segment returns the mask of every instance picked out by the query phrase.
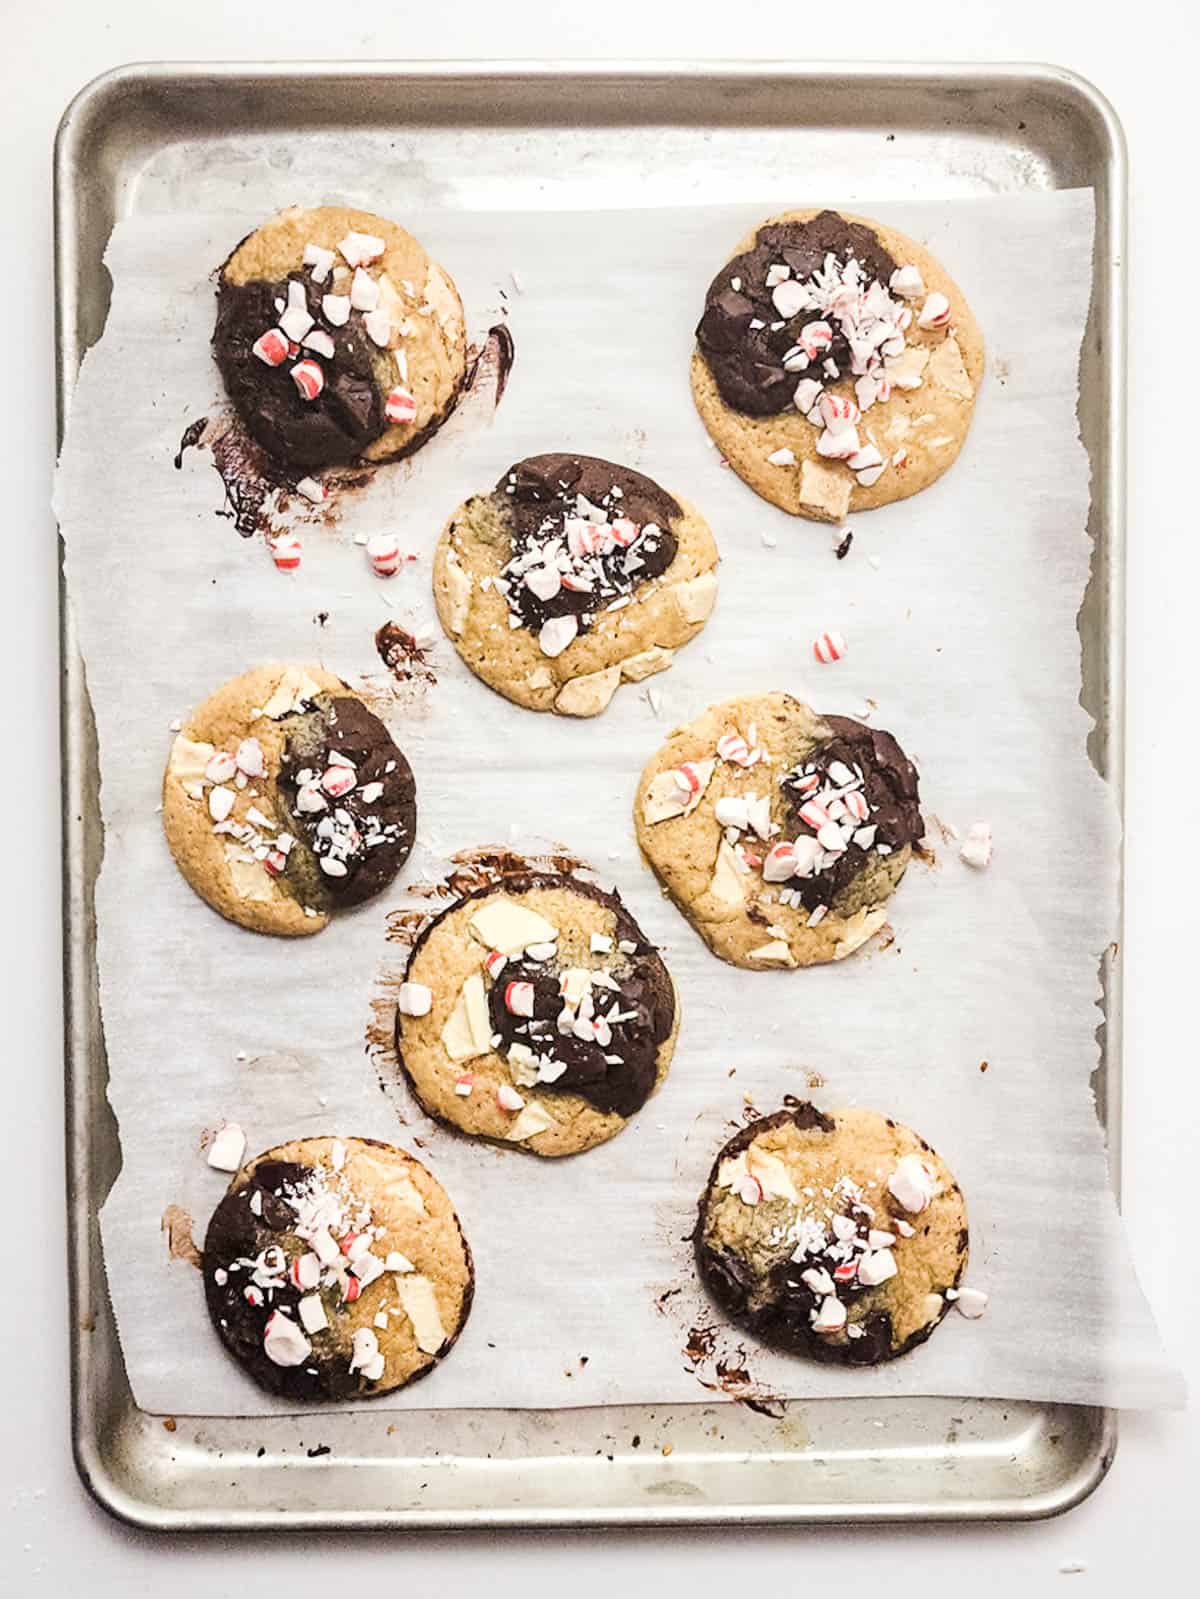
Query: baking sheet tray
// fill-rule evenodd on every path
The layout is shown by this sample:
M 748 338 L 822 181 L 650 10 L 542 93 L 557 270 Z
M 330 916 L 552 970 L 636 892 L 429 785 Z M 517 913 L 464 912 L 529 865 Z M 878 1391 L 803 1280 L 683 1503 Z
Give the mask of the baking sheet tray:
M 367 129 L 397 139 L 397 189 L 410 206 L 463 205 L 485 190 L 490 206 L 548 207 L 567 185 L 595 208 L 654 202 L 658 183 L 708 203 L 741 197 L 748 165 L 793 172 L 797 192 L 925 198 L 1078 186 L 1094 189 L 1098 214 L 1094 304 L 1084 359 L 1081 418 L 1093 465 L 1094 575 L 1082 616 L 1086 705 L 1098 721 L 1092 751 L 1100 770 L 1120 783 L 1121 252 L 1124 179 L 1120 134 L 1111 113 L 1087 86 L 1054 69 L 740 67 L 348 66 L 125 68 L 85 90 L 64 119 L 57 150 L 59 393 L 63 417 L 81 354 L 100 335 L 108 300 L 102 253 L 115 219 L 176 205 L 198 145 L 224 140 L 302 172 L 305 142 L 327 146 Z M 548 1412 L 471 1412 L 190 1420 L 172 1429 L 132 1404 L 108 1305 L 95 1219 L 121 1158 L 108 1103 L 92 961 L 91 891 L 101 854 L 95 759 L 83 674 L 64 609 L 69 1126 L 73 1245 L 76 1452 L 84 1478 L 109 1509 L 150 1526 L 457 1525 L 1042 1515 L 1067 1507 L 1100 1479 L 1112 1454 L 1111 1415 L 1073 1407 L 939 1400 L 794 1402 L 779 1421 L 727 1404 Z M 1100 1099 L 1112 1117 L 1119 1075 L 1117 973 L 1110 969 Z

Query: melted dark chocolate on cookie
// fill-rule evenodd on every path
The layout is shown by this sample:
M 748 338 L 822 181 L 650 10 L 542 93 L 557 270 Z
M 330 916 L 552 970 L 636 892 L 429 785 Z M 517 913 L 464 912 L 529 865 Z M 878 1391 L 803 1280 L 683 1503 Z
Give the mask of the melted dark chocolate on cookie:
M 803 1273 L 813 1268 L 832 1269 L 833 1262 L 816 1252 L 776 1264 L 762 1277 L 736 1249 L 711 1247 L 704 1239 L 705 1219 L 724 1161 L 736 1157 L 767 1130 L 791 1122 L 802 1130 L 817 1129 L 830 1135 L 836 1131 L 836 1123 L 805 1101 L 793 1107 L 754 1121 L 732 1138 L 719 1153 L 701 1201 L 693 1240 L 700 1277 L 721 1308 L 767 1344 L 825 1362 L 871 1365 L 899 1356 L 927 1339 L 941 1317 L 919 1328 L 900 1346 L 895 1345 L 892 1315 L 885 1309 L 872 1310 L 855 1324 L 855 1336 L 836 1342 L 814 1331 L 811 1319 L 822 1301 L 803 1279 Z M 840 1213 L 853 1221 L 859 1238 L 866 1239 L 871 1228 L 887 1229 L 888 1221 L 849 1198 L 844 1199 Z M 855 1280 L 837 1283 L 837 1297 L 848 1306 L 871 1290 Z M 964 1228 L 958 1240 L 963 1258 L 969 1242 Z M 947 1288 L 957 1286 L 963 1269 L 960 1264 Z
M 314 469 L 353 462 L 387 427 L 382 397 L 374 375 L 374 358 L 380 353 L 363 328 L 363 314 L 352 310 L 345 326 L 334 326 L 323 315 L 322 300 L 328 286 L 315 284 L 307 273 L 296 272 L 277 282 L 220 283 L 212 348 L 229 396 L 252 436 L 273 457 L 292 466 Z M 326 383 L 313 401 L 304 400 L 296 387 L 288 361 L 272 368 L 253 354 L 254 343 L 279 321 L 278 301 L 287 301 L 289 281 L 302 285 L 315 326 L 333 339 L 334 355 L 318 357 Z
M 819 270 L 830 253 L 842 264 L 857 258 L 867 277 L 887 284 L 897 265 L 869 226 L 848 221 L 827 209 L 808 221 L 770 224 L 758 229 L 754 247 L 726 264 L 710 284 L 696 337 L 726 406 L 755 417 L 773 415 L 790 409 L 800 373 L 785 370 L 782 359 L 809 322 L 827 320 L 819 310 L 811 309 L 781 320 L 765 280 L 771 266 L 781 263 L 791 268 L 792 279 L 803 282 Z M 826 353 L 844 375 L 849 369 L 849 348 L 836 319 L 831 325 L 834 340 Z
M 311 708 L 285 718 L 286 745 L 278 782 L 293 830 L 301 835 L 317 859 L 319 876 L 314 892 L 324 894 L 335 907 L 344 908 L 361 903 L 381 891 L 402 867 L 413 846 L 416 824 L 415 782 L 409 764 L 381 721 L 355 696 L 320 694 Z M 331 766 L 330 755 L 339 756 L 353 767 L 354 788 L 335 799 L 321 791 L 321 777 Z M 325 803 L 317 810 L 301 809 L 300 792 L 321 794 Z M 327 858 L 334 871 L 320 865 Z
M 530 457 L 514 465 L 498 482 L 494 496 L 506 507 L 511 524 L 511 557 L 505 569 L 508 604 L 524 625 L 536 631 L 551 617 L 574 615 L 583 627 L 590 615 L 633 593 L 636 588 L 666 571 L 676 556 L 677 542 L 671 523 L 682 515 L 682 508 L 666 491 L 645 475 L 599 458 L 553 453 Z M 551 599 L 540 599 L 522 580 L 520 568 L 531 552 L 558 538 L 567 544 L 566 523 L 579 514 L 579 497 L 607 514 L 610 522 L 625 518 L 644 531 L 628 546 L 618 545 L 575 559 L 574 568 L 591 586 L 583 590 L 564 585 Z
M 862 871 L 880 843 L 893 853 L 918 842 L 924 835 L 917 771 L 891 734 L 844 717 L 824 717 L 834 736 L 803 763 L 824 774 L 836 761 L 862 774 L 862 789 L 870 809 L 869 823 L 876 828 L 875 842 L 867 850 L 852 841 L 827 869 L 810 877 L 789 879 L 788 886 L 810 911 L 821 905 L 836 907 L 838 897 Z M 784 831 L 790 837 L 817 832 L 800 814 L 805 795 L 797 790 L 791 773 L 780 781 L 785 807 Z
M 490 987 L 488 998 L 492 1029 L 501 1038 L 500 1053 L 507 1056 L 517 1041 L 566 1068 L 558 1078 L 537 1083 L 539 1093 L 571 1092 L 588 1100 L 597 1110 L 628 1118 L 641 1108 L 656 1084 L 659 1049 L 671 1034 L 675 1018 L 674 984 L 659 954 L 617 896 L 579 879 L 544 872 L 506 878 L 501 889 L 517 898 L 535 887 L 565 890 L 605 905 L 614 912 L 613 951 L 602 958 L 602 967 L 611 970 L 617 989 L 594 986 L 598 1014 L 620 1014 L 627 1019 L 612 1022 L 607 1043 L 558 1031 L 557 1021 L 564 1004 L 559 983 L 567 964 L 557 956 L 545 962 L 511 957 Z M 518 1017 L 506 1008 L 504 997 L 509 982 L 529 982 L 534 988 L 534 1017 Z M 466 897 L 467 901 L 496 893 L 495 886 L 489 885 Z M 414 955 L 437 924 L 435 919 L 414 946 Z

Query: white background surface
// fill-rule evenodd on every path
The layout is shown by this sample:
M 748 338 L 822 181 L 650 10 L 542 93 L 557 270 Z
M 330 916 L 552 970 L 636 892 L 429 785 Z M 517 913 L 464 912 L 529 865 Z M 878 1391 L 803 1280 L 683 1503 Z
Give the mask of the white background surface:
M 1 799 L 9 913 L 0 937 L 8 1026 L 0 1255 L 8 1294 L 0 1329 L 0 1593 L 61 1593 L 83 1580 L 97 1597 L 169 1582 L 172 1595 L 235 1593 L 251 1582 L 284 1593 L 304 1582 L 385 1583 L 439 1595 L 581 1592 L 709 1593 L 818 1584 L 823 1592 L 888 1582 L 968 1583 L 974 1595 L 1057 1592 L 1067 1583 L 1108 1595 L 1137 1582 L 1189 1581 L 1198 1446 L 1196 1414 L 1124 1418 L 1116 1466 L 1092 1500 L 1059 1521 L 1031 1527 L 857 1531 L 317 1539 L 223 1545 L 215 1540 L 159 1540 L 122 1530 L 89 1503 L 70 1466 L 63 1230 L 57 779 L 56 559 L 48 504 L 54 439 L 50 189 L 51 139 L 63 105 L 94 74 L 129 59 L 481 56 L 779 56 L 820 46 L 831 59 L 1051 60 L 1090 76 L 1113 100 L 1128 132 L 1132 156 L 1129 637 L 1128 888 L 1126 939 L 1125 1207 L 1144 1282 L 1177 1359 L 1188 1366 L 1200 1304 L 1193 1242 L 1175 1219 L 1187 1211 L 1200 1103 L 1192 1028 L 1191 910 L 1197 886 L 1187 841 L 1198 816 L 1190 664 L 1200 557 L 1174 418 L 1189 385 L 1192 343 L 1179 302 L 1197 257 L 1193 141 L 1188 129 L 1198 28 L 1194 6 L 1175 0 L 1124 8 L 1030 0 L 907 8 L 862 0 L 852 10 L 759 4 L 542 6 L 459 0 L 455 8 L 343 7 L 307 0 L 262 7 L 222 0 L 173 8 L 143 0 L 27 7 L 2 0 L 8 22 L 0 61 L 6 254 L 0 430 L 7 550 L 0 645 L 13 711 Z

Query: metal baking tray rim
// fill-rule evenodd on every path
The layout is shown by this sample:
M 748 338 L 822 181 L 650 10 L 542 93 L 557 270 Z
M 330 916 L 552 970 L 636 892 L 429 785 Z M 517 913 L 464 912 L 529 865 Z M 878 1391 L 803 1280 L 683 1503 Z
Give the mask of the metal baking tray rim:
M 90 1336 L 107 1307 L 96 1205 L 96 1123 L 111 1114 L 92 1065 L 104 1050 L 88 949 L 94 926 L 85 825 L 89 801 L 81 726 L 93 737 L 85 673 L 77 646 L 60 557 L 61 724 L 63 796 L 66 1135 L 72 1360 L 72 1446 L 79 1477 L 98 1504 L 123 1523 L 145 1530 L 278 1530 L 282 1528 L 441 1529 L 808 1523 L 1042 1519 L 1064 1513 L 1092 1494 L 1112 1466 L 1118 1436 L 1114 1410 L 1074 1406 L 1089 1440 L 1077 1465 L 1046 1490 L 1014 1499 L 959 1501 L 942 1507 L 923 1499 L 865 1506 L 863 1501 L 667 1504 L 640 1506 L 501 1507 L 324 1513 L 274 1508 L 172 1508 L 159 1503 L 119 1469 L 120 1436 L 147 1420 L 129 1398 L 124 1416 L 102 1416 L 104 1397 Z M 1097 258 L 1107 264 L 1103 294 L 1108 347 L 1103 379 L 1109 449 L 1103 469 L 1094 464 L 1092 533 L 1099 515 L 1107 542 L 1101 601 L 1108 626 L 1103 695 L 1106 740 L 1100 765 L 1120 801 L 1123 787 L 1124 717 L 1123 637 L 1125 249 L 1127 157 L 1124 131 L 1112 105 L 1095 85 L 1069 69 L 1042 63 L 888 63 L 638 60 L 513 60 L 489 61 L 132 62 L 109 69 L 86 84 L 69 102 L 57 130 L 54 154 L 58 440 L 61 447 L 75 376 L 90 339 L 81 337 L 78 253 L 71 176 L 93 136 L 103 138 L 104 120 L 148 83 L 234 82 L 242 78 L 420 80 L 426 82 L 526 80 L 587 84 L 642 83 L 754 85 L 768 79 L 801 87 L 837 77 L 880 87 L 903 83 L 950 88 L 994 83 L 1053 90 L 1086 125 L 1109 171 L 1106 207 L 1097 216 Z M 1118 958 L 1106 956 L 1103 973 L 1107 1019 L 1097 1084 L 1106 1106 L 1114 1184 L 1119 1189 L 1121 971 Z M 98 1306 L 93 1293 L 98 1279 L 106 1303 Z

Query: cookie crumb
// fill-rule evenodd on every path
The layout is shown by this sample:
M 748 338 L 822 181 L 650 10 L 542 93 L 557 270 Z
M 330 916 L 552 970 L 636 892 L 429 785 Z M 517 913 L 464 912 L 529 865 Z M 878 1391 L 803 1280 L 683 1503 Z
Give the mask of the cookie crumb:
M 177 1420 L 173 1417 L 166 1417 L 163 1421 L 163 1427 L 169 1433 L 174 1433 L 177 1429 Z
M 839 541 L 835 539 L 834 552 L 837 560 L 844 560 L 850 549 L 853 542 L 854 535 L 852 531 L 847 529 Z
M 661 1454 L 665 1457 L 669 1457 L 673 1451 L 673 1444 L 667 1443 L 661 1447 Z

